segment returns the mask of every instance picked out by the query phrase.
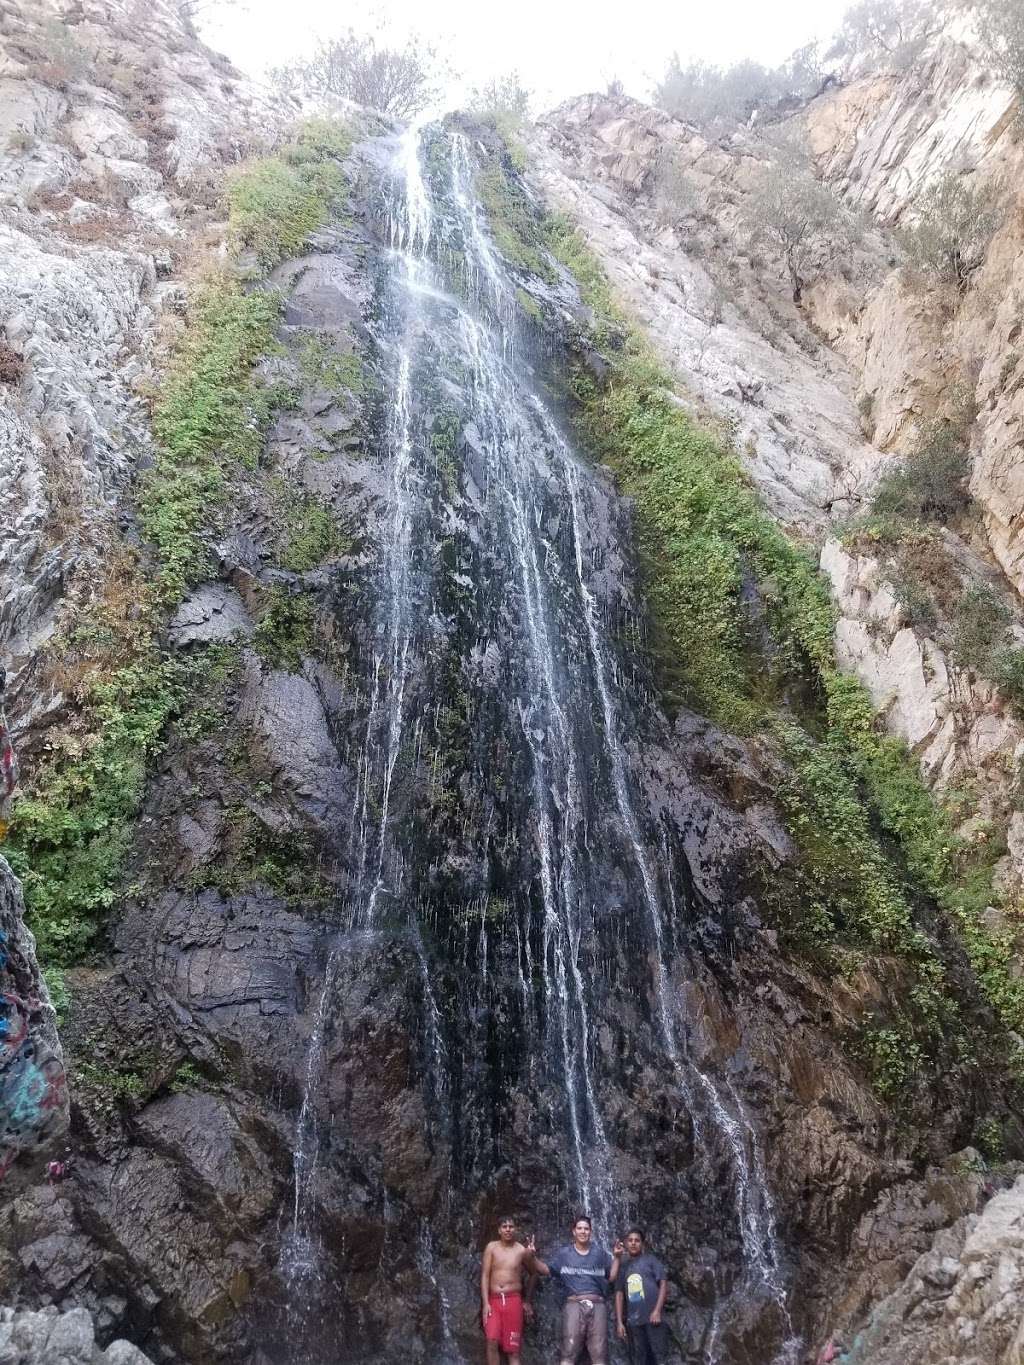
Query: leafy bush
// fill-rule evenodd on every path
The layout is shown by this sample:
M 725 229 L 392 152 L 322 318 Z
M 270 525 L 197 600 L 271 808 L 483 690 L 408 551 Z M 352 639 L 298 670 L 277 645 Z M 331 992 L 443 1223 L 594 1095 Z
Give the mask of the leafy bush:
M 970 460 L 965 440 L 966 423 L 937 419 L 926 425 L 912 452 L 879 482 L 872 501 L 872 510 L 876 516 L 891 516 L 944 523 L 966 510 L 972 501 L 966 485 L 970 469 Z
M 330 508 L 318 498 L 288 487 L 282 482 L 279 488 L 283 542 L 279 558 L 281 567 L 293 572 L 302 573 L 318 568 L 328 560 L 351 550 L 351 540 L 343 532 Z
M 296 673 L 301 669 L 303 657 L 312 653 L 314 646 L 314 610 L 312 601 L 306 596 L 291 593 L 284 587 L 276 585 L 271 589 L 254 634 L 254 644 L 260 655 L 271 668 Z
M 133 820 L 142 798 L 147 757 L 157 749 L 165 724 L 184 698 L 187 685 L 196 681 L 190 671 L 199 666 L 160 662 L 151 644 L 136 660 L 104 681 L 93 681 L 86 702 L 92 725 L 84 743 L 69 739 L 56 748 L 33 776 L 31 792 L 16 803 L 4 853 L 23 883 L 29 922 L 37 938 L 40 955 L 49 966 L 68 966 L 81 959 L 91 945 L 105 913 L 115 898 L 115 890 L 132 838 Z
M 530 118 L 532 95 L 530 91 L 523 83 L 519 71 L 513 70 L 507 74 L 471 91 L 467 103 L 467 109 L 470 114 L 495 126 L 507 139 L 521 128 Z
M 983 263 L 990 242 L 999 223 L 999 187 L 994 185 L 974 186 L 952 172 L 946 172 L 921 198 L 917 223 L 902 232 L 901 237 L 908 265 L 929 280 L 953 286 L 961 292 L 965 291 L 972 275 Z
M 289 93 L 299 91 L 316 101 L 349 100 L 399 119 L 409 118 L 424 109 L 438 93 L 441 67 L 436 50 L 413 36 L 401 47 L 379 45 L 375 37 L 359 34 L 351 28 L 341 36 L 320 42 L 311 58 L 275 69 L 272 78 Z
M 252 251 L 263 271 L 267 271 L 284 259 L 301 251 L 311 233 L 323 223 L 329 211 L 340 203 L 345 184 L 340 166 L 318 154 L 318 148 L 295 141 L 282 154 L 256 162 L 237 172 L 228 183 L 228 199 L 230 208 L 229 229 L 235 249 Z
M 1024 649 L 1017 642 L 1012 630 L 1012 614 L 1003 601 L 990 588 L 976 587 L 965 592 L 954 613 L 951 625 L 952 640 L 951 657 L 958 667 L 973 671 L 994 683 L 1020 710 L 1024 710 Z
M 1018 0 L 982 0 L 979 9 L 981 37 L 991 64 L 1001 77 L 1014 87 L 1020 97 L 1024 97 L 1024 10 Z

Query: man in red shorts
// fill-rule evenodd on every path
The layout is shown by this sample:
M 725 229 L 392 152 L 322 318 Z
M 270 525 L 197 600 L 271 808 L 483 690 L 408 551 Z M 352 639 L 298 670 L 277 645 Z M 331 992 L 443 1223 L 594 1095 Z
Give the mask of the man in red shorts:
M 525 1244 L 517 1240 L 515 1220 L 510 1216 L 502 1216 L 498 1223 L 498 1239 L 490 1241 L 485 1248 L 481 1272 L 482 1323 L 486 1340 L 487 1365 L 500 1365 L 500 1352 L 505 1354 L 509 1365 L 519 1365 L 524 1315 L 523 1288 L 523 1274 L 532 1272 L 535 1248 L 532 1237 Z M 532 1317 L 532 1307 L 525 1305 L 526 1317 Z

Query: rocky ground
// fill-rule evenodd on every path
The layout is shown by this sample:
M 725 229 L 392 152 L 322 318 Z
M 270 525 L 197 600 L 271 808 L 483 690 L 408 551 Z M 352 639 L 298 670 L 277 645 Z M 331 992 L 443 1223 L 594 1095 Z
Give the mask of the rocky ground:
M 72 1309 L 62 1314 L 52 1307 L 36 1312 L 0 1308 L 0 1359 L 7 1365 L 151 1365 L 146 1356 L 130 1343 L 123 1340 L 114 1341 L 104 1350 L 96 1345 L 93 1324 L 84 1309 Z

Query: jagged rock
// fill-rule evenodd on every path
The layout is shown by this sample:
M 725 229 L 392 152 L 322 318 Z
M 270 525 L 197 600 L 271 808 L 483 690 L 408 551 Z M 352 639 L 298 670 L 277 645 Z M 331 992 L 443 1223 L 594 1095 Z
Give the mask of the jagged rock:
M 96 1344 L 93 1323 L 86 1309 L 75 1308 L 63 1313 L 53 1307 L 34 1312 L 0 1307 L 0 1362 L 4 1365 L 151 1365 L 150 1359 L 128 1341 L 117 1340 L 104 1350 Z
M 255 740 L 281 791 L 287 794 L 310 819 L 326 826 L 336 825 L 352 798 L 352 789 L 339 761 L 338 750 L 331 735 L 323 700 L 315 681 L 303 675 L 274 671 L 264 675 L 249 661 L 240 715 L 251 724 Z
M 537 183 L 551 202 L 578 223 L 618 293 L 640 320 L 664 359 L 679 374 L 695 399 L 726 418 L 735 431 L 736 443 L 768 505 L 783 522 L 815 534 L 829 520 L 857 507 L 858 490 L 879 458 L 862 437 L 854 404 L 855 376 L 828 357 L 782 342 L 771 344 L 761 330 L 771 324 L 758 314 L 756 278 L 743 276 L 736 243 L 731 243 L 730 266 L 738 271 L 728 287 L 712 273 L 705 257 L 687 249 L 692 237 L 663 228 L 651 215 L 646 177 L 659 155 L 672 154 L 696 186 L 742 185 L 751 153 L 748 145 L 736 151 L 713 145 L 676 120 L 626 97 L 591 95 L 569 102 L 539 121 L 531 146 Z M 780 297 L 776 308 L 791 313 L 793 305 Z M 729 228 L 736 226 L 735 210 L 726 209 Z
M 218 584 L 208 584 L 197 589 L 179 606 L 169 626 L 169 637 L 172 643 L 179 646 L 198 643 L 207 643 L 251 636 L 254 628 L 252 620 L 240 596 L 231 588 Z
M 868 1325 L 858 1332 L 847 1330 L 848 1352 L 842 1358 L 851 1365 L 997 1365 L 1019 1365 L 1024 1356 L 1024 1176 L 1020 1176 L 1011 1188 L 995 1194 L 980 1213 L 969 1213 L 937 1236 L 932 1247 L 917 1260 L 902 1286 L 874 1308 Z
M 55 1014 L 36 960 L 34 939 L 25 926 L 21 889 L 4 858 L 0 858 L 0 1069 L 0 1186 L 4 1200 L 9 1199 L 22 1174 L 15 1165 L 21 1158 L 48 1153 L 67 1129 L 69 1118 L 67 1089 L 62 1050 L 57 1034 Z

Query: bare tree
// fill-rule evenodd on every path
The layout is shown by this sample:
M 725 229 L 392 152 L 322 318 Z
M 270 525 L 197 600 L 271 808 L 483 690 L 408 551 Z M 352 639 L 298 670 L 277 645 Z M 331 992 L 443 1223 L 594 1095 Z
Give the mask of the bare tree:
M 784 155 L 779 161 L 761 167 L 756 174 L 742 210 L 750 245 L 765 245 L 779 254 L 784 262 L 792 288 L 794 302 L 799 303 L 806 284 L 852 250 L 861 236 L 859 223 L 831 190 L 816 178 L 809 166 L 793 155 Z
M 408 118 L 424 109 L 439 92 L 441 66 L 435 50 L 417 38 L 410 38 L 403 47 L 379 46 L 373 37 L 361 35 L 350 29 L 345 35 L 329 40 L 322 40 L 311 58 L 272 71 L 272 78 L 290 94 L 299 91 L 317 101 L 328 103 L 335 99 L 347 99 L 397 118 Z
M 920 46 L 934 27 L 934 9 L 928 0 L 858 0 L 845 14 L 838 34 L 829 56 L 840 56 L 880 52 L 893 56 L 899 52 L 906 54 L 907 45 Z
M 902 233 L 902 242 L 910 267 L 937 282 L 953 285 L 961 293 L 965 291 L 973 274 L 981 265 L 1000 219 L 998 184 L 976 185 L 952 172 L 948 172 L 921 197 L 917 221 Z
M 1019 0 L 984 0 L 979 9 L 979 24 L 982 41 L 991 64 L 997 72 L 1015 88 L 1019 96 L 1024 100 L 1024 7 Z

